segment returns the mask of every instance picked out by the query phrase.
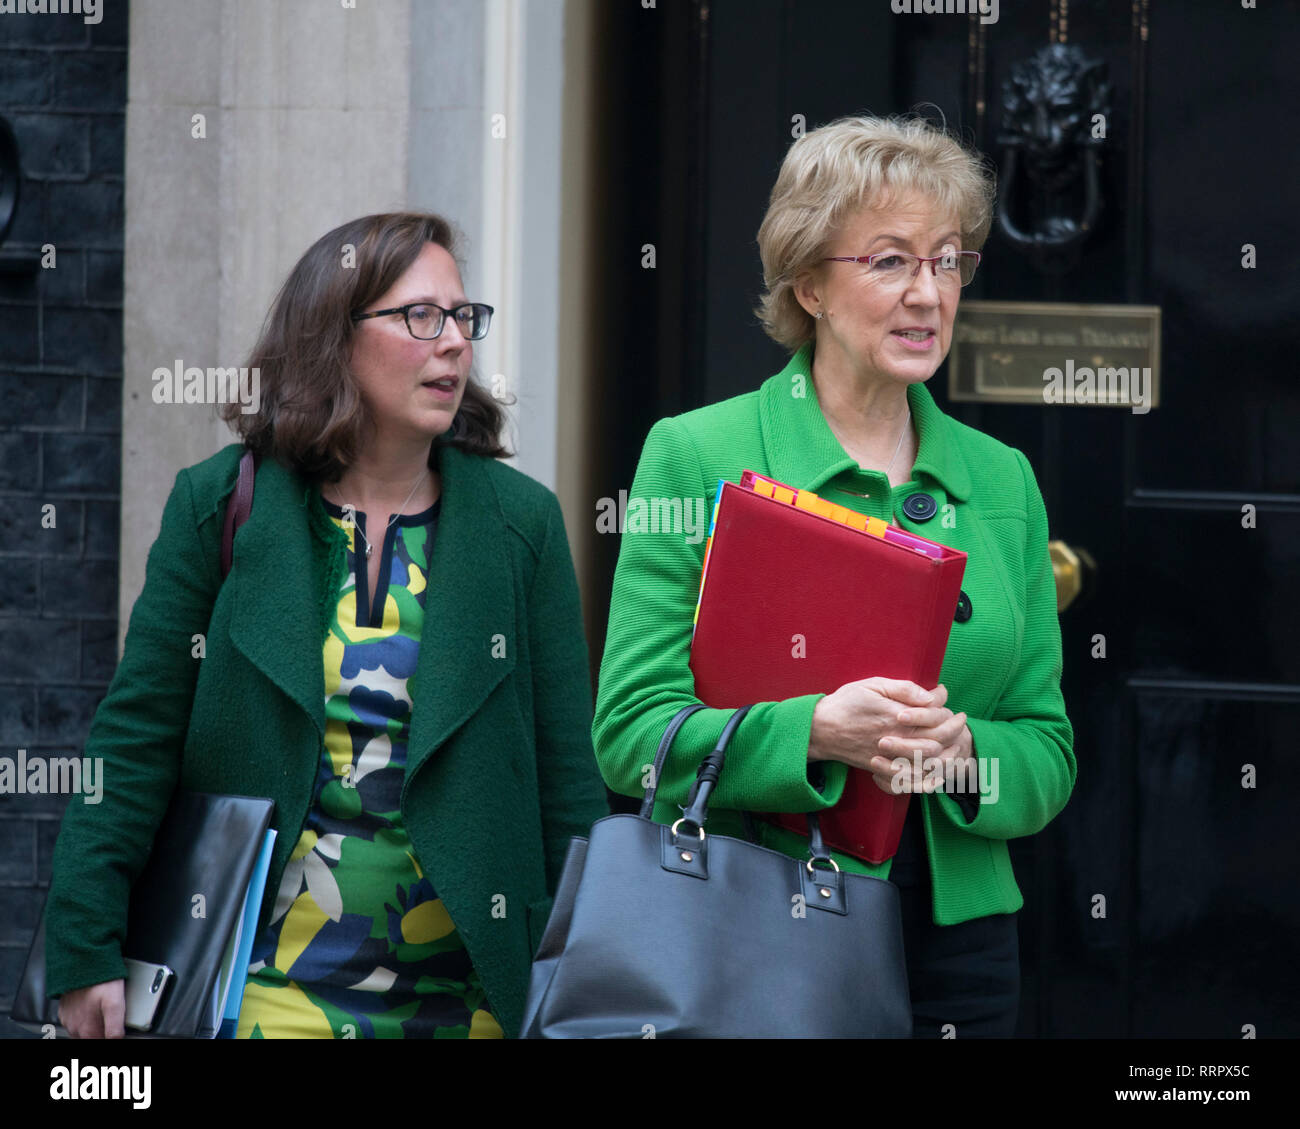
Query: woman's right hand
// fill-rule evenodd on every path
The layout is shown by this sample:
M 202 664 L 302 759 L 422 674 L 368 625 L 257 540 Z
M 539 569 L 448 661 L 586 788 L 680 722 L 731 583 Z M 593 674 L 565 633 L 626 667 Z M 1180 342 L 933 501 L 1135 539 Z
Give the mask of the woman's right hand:
M 872 768 L 872 758 L 887 754 L 880 748 L 879 741 L 886 737 L 907 737 L 915 727 L 897 723 L 899 712 L 908 708 L 942 707 L 948 695 L 942 686 L 930 692 L 912 681 L 873 677 L 845 684 L 819 701 L 813 711 L 808 761 L 835 760 L 872 772 L 876 784 L 883 791 L 892 791 L 890 781 Z M 925 755 L 940 752 L 936 743 L 934 751 Z
M 73 1038 L 124 1038 L 125 982 L 121 978 L 70 991 L 61 996 L 58 1011 L 59 1022 Z

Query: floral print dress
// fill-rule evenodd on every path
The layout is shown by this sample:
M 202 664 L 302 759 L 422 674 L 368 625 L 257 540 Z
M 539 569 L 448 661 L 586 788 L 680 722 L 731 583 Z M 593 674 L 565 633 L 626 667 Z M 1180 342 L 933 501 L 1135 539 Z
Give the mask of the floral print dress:
M 358 560 L 356 526 L 369 538 L 365 514 L 347 512 L 322 498 L 326 513 L 348 534 L 347 573 L 324 648 L 326 729 L 311 808 L 283 876 L 270 925 L 256 938 L 236 1037 L 413 1038 L 503 1037 L 461 939 L 415 853 L 402 822 L 400 807 L 412 707 L 408 684 L 415 672 L 423 625 L 428 568 L 437 525 L 438 502 L 420 514 L 400 516 L 384 533 L 378 591 L 369 594 L 364 551 Z

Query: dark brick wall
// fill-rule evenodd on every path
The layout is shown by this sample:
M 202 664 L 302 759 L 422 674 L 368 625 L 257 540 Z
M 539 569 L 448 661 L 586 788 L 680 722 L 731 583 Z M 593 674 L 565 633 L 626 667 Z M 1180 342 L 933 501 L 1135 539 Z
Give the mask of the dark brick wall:
M 88 26 L 80 15 L 0 15 L 0 111 L 17 135 L 23 170 L 17 214 L 0 256 L 56 245 L 54 269 L 0 270 L 0 757 L 81 755 L 91 718 L 116 666 L 121 379 L 124 132 L 127 64 L 127 0 L 104 0 L 102 23 Z M 21 1033 L 6 1017 L 48 883 L 52 850 L 66 796 L 0 795 L 0 1036 Z M 55 505 L 55 528 L 42 528 L 42 506 Z

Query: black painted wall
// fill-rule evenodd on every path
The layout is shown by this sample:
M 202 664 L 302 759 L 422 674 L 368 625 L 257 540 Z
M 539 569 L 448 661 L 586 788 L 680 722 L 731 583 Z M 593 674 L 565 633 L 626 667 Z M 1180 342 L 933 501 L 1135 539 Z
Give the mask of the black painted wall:
M 0 250 L 0 756 L 78 756 L 116 664 L 122 330 L 123 199 L 128 1 L 103 3 L 101 23 L 88 25 L 80 15 L 0 15 L 0 115 L 9 121 L 19 146 L 22 174 L 15 220 Z M 51 854 L 66 796 L 0 795 L 0 1035 L 23 1034 L 6 1017 L 48 883 Z M 41 247 L 54 245 L 53 268 L 40 267 Z M 45 505 L 53 505 L 53 528 L 43 527 Z

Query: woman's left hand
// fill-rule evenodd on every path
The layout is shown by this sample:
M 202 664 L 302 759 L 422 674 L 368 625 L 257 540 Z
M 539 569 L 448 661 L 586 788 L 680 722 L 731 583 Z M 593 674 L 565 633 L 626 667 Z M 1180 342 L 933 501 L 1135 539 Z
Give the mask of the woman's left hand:
M 903 703 L 899 717 L 899 724 L 913 727 L 907 737 L 884 736 L 878 743 L 879 754 L 872 758 L 870 769 L 879 784 L 899 794 L 942 792 L 948 774 L 946 762 L 965 760 L 974 756 L 973 741 L 964 712 L 955 714 L 941 704 L 920 708 Z M 938 703 L 946 702 L 947 690 L 940 684 L 935 690 Z M 957 781 L 965 778 L 965 769 L 958 763 L 952 766 Z

